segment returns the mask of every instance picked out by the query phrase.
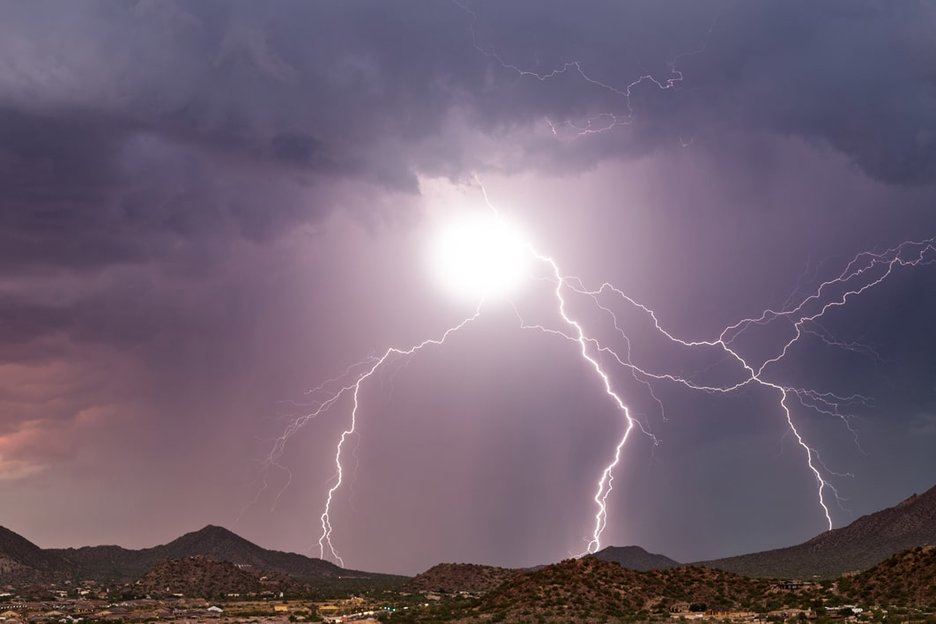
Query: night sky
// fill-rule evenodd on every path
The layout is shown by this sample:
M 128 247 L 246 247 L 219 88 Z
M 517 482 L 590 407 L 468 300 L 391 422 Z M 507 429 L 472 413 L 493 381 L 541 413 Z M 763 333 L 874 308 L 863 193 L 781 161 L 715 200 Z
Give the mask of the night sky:
M 0 523 L 45 547 L 110 543 L 149 547 L 210 523 L 223 525 L 264 546 L 317 555 L 323 501 L 334 475 L 334 446 L 350 415 L 349 396 L 296 430 L 273 466 L 265 461 L 278 436 L 319 397 L 306 392 L 367 357 L 436 337 L 474 311 L 434 282 L 425 250 L 435 227 L 460 210 L 486 211 L 480 181 L 496 208 L 522 226 L 535 246 L 592 289 L 607 281 L 652 309 L 670 332 L 688 339 L 713 339 L 726 325 L 803 299 L 860 253 L 936 236 L 936 4 L 922 1 L 587 1 L 84 1 L 4 0 L 0 10 Z M 622 418 L 572 342 L 520 328 L 512 303 L 530 320 L 562 329 L 549 281 L 534 279 L 511 301 L 493 302 L 445 344 L 393 362 L 362 384 L 359 428 L 345 446 L 346 480 L 332 507 L 333 538 L 348 567 L 412 574 L 443 560 L 527 567 L 582 553 L 593 529 L 595 482 L 622 432 Z M 666 412 L 629 372 L 606 361 L 615 388 L 659 444 L 637 430 L 629 439 L 615 477 L 603 545 L 637 544 L 685 562 L 796 544 L 826 530 L 815 484 L 775 398 L 762 387 L 714 397 L 660 381 L 652 385 Z M 828 502 L 835 527 L 936 485 L 936 264 L 896 270 L 882 283 L 822 317 L 765 376 L 776 382 L 872 399 L 848 409 L 859 444 L 841 419 L 792 403 L 792 417 L 843 500 Z M 674 348 L 619 298 L 605 298 L 626 325 L 633 358 L 645 367 L 719 384 L 738 377 L 723 353 Z M 620 350 L 625 345 L 601 309 L 570 294 L 568 307 L 595 337 Z M 790 328 L 782 323 L 744 333 L 738 348 L 757 358 L 781 345 Z

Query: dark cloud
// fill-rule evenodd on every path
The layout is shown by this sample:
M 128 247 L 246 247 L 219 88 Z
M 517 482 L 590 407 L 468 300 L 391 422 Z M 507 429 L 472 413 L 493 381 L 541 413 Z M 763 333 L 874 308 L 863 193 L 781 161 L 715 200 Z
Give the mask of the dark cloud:
M 690 140 L 718 144 L 721 135 L 743 129 L 798 136 L 832 145 L 873 176 L 895 183 L 933 183 L 936 158 L 936 86 L 930 62 L 936 45 L 923 29 L 934 11 L 928 3 L 768 3 L 546 3 L 533 10 L 521 4 L 412 2 L 401 4 L 295 2 L 255 3 L 87 3 L 81 6 L 20 2 L 5 8 L 3 53 L 7 62 L 0 133 L 7 247 L 17 259 L 45 253 L 73 264 L 137 260 L 152 253 L 150 226 L 183 234 L 220 227 L 232 216 L 246 235 L 262 235 L 272 227 L 321 215 L 289 198 L 259 212 L 218 191 L 234 178 L 270 192 L 312 173 L 358 177 L 389 187 L 416 191 L 416 171 L 460 176 L 476 168 L 579 167 L 607 158 L 644 154 Z M 625 123 L 606 134 L 559 142 L 546 131 L 545 121 L 608 124 L 611 115 Z M 48 240 L 43 251 L 25 249 L 27 242 L 82 224 L 101 238 L 80 253 L 69 241 Z M 685 78 L 667 91 L 647 81 L 634 86 L 629 99 L 619 93 L 644 74 L 665 82 L 676 67 Z M 509 155 L 502 145 L 465 140 L 476 133 L 512 143 Z M 517 70 L 546 74 L 564 66 L 566 71 L 544 80 Z

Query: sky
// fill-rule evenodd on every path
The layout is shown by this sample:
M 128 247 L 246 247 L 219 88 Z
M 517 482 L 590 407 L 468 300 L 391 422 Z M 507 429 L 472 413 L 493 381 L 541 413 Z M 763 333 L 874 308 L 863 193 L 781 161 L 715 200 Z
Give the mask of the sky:
M 496 1 L 166 0 L 61 2 L 9 0 L 0 8 L 0 523 L 42 546 L 157 545 L 210 523 L 223 525 L 263 546 L 318 556 L 324 499 L 335 477 L 335 443 L 350 421 L 350 396 L 294 431 L 273 465 L 267 461 L 278 437 L 322 395 L 308 392 L 366 358 L 438 336 L 474 312 L 434 282 L 425 251 L 435 228 L 458 213 L 486 210 L 481 185 L 498 210 L 523 226 L 534 246 L 593 289 L 608 281 L 653 311 L 670 332 L 688 339 L 713 339 L 726 325 L 802 300 L 859 254 L 936 236 L 936 6 L 929 2 L 805 1 Z M 447 341 L 391 363 L 362 384 L 358 428 L 344 446 L 345 479 L 331 507 L 332 539 L 347 567 L 410 574 L 445 560 L 528 567 L 582 553 L 593 532 L 595 485 L 623 430 L 623 419 L 573 342 L 520 327 L 514 305 L 528 320 L 564 330 L 549 281 L 536 278 L 509 302 L 495 302 Z M 636 544 L 684 562 L 797 544 L 827 529 L 814 478 L 773 394 L 759 387 L 717 397 L 658 381 L 648 388 L 604 357 L 611 383 L 646 430 L 630 436 L 614 476 L 602 546 Z M 850 422 L 792 403 L 792 417 L 842 501 L 825 491 L 834 527 L 936 485 L 936 265 L 897 269 L 885 281 L 826 314 L 766 375 L 774 382 L 870 399 L 847 409 Z M 622 317 L 635 363 L 710 383 L 725 383 L 736 374 L 722 355 L 667 345 L 624 300 L 601 299 Z M 593 336 L 620 351 L 625 345 L 601 309 L 569 293 L 569 309 Z M 781 345 L 790 327 L 781 323 L 747 331 L 738 348 L 756 358 Z

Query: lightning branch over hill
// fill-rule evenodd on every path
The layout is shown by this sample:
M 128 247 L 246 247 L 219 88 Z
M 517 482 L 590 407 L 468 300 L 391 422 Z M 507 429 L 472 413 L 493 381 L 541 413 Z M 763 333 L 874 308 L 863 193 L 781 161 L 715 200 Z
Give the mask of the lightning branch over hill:
M 936 237 L 915 241 L 905 241 L 883 252 L 863 252 L 854 257 L 839 274 L 823 282 L 806 294 L 792 294 L 783 307 L 730 323 L 713 336 L 700 338 L 682 337 L 667 329 L 655 310 L 608 282 L 589 288 L 584 278 L 564 273 L 558 260 L 527 244 L 524 251 L 533 262 L 528 279 L 533 285 L 549 285 L 555 324 L 527 322 L 516 301 L 510 302 L 522 329 L 569 342 L 585 368 L 593 372 L 599 389 L 622 416 L 620 436 L 592 487 L 594 509 L 584 553 L 599 551 L 609 520 L 609 497 L 628 442 L 635 429 L 656 444 L 660 442 L 648 425 L 635 416 L 615 381 L 618 370 L 632 376 L 658 407 L 662 418 L 667 419 L 665 405 L 654 390 L 659 384 L 673 384 L 717 397 L 756 387 L 772 396 L 777 412 L 802 453 L 804 472 L 811 477 L 823 523 L 830 530 L 834 525 L 829 503 L 833 499 L 843 505 L 833 479 L 852 475 L 830 469 L 797 424 L 799 409 L 839 420 L 862 452 L 851 409 L 872 404 L 871 398 L 860 394 L 844 395 L 785 383 L 776 369 L 800 343 L 811 339 L 823 345 L 880 358 L 868 344 L 838 340 L 823 322 L 828 312 L 842 307 L 889 278 L 896 270 L 936 264 Z M 348 439 L 355 434 L 363 410 L 360 391 L 367 381 L 383 370 L 431 346 L 443 348 L 448 338 L 480 317 L 483 306 L 479 303 L 472 314 L 432 338 L 408 347 L 395 347 L 350 366 L 344 373 L 309 392 L 305 412 L 289 422 L 266 458 L 265 467 L 289 471 L 280 461 L 292 436 L 309 422 L 337 408 L 345 400 L 350 403 L 349 422 L 335 446 L 335 468 L 320 516 L 319 554 L 344 564 L 333 539 L 332 511 L 345 480 L 344 451 Z M 673 57 L 666 77 L 643 74 L 618 87 L 593 75 L 582 60 L 569 59 L 548 70 L 528 69 L 506 59 L 493 45 L 482 43 L 476 31 L 478 16 L 464 0 L 451 0 L 470 19 L 467 26 L 474 49 L 501 69 L 525 79 L 546 82 L 565 75 L 577 77 L 585 87 L 600 90 L 622 100 L 621 110 L 590 115 L 583 122 L 546 120 L 553 134 L 560 138 L 563 129 L 569 129 L 574 138 L 605 132 L 632 122 L 634 111 L 630 101 L 635 88 L 645 83 L 662 90 L 675 90 L 685 78 L 677 65 L 682 58 L 703 53 L 718 19 L 712 21 L 701 47 Z M 719 384 L 637 362 L 631 347 L 632 328 L 622 320 L 624 312 L 641 318 L 652 334 L 688 354 L 700 352 L 724 358 L 733 369 L 730 379 Z M 738 343 L 747 332 L 772 327 L 785 328 L 788 336 L 758 354 L 749 354 Z M 619 349 L 598 337 L 601 328 L 571 312 L 573 298 L 576 304 L 585 304 L 610 323 L 624 347 Z M 486 206 L 497 218 L 501 218 L 482 183 L 476 179 Z
M 778 412 L 803 454 L 804 466 L 814 481 L 818 506 L 828 530 L 834 527 L 828 499 L 840 500 L 832 478 L 851 475 L 833 471 L 825 465 L 818 450 L 807 442 L 794 418 L 794 406 L 839 419 L 858 443 L 857 433 L 851 425 L 848 407 L 870 404 L 870 399 L 860 394 L 844 395 L 786 384 L 773 376 L 775 367 L 802 341 L 814 337 L 827 346 L 849 349 L 852 344 L 836 341 L 826 329 L 817 324 L 828 312 L 844 305 L 887 279 L 898 269 L 936 264 L 936 238 L 905 242 L 879 253 L 864 252 L 854 257 L 838 275 L 821 283 L 814 291 L 781 309 L 766 309 L 759 315 L 729 324 L 713 338 L 685 338 L 668 331 L 655 311 L 608 282 L 589 290 L 582 278 L 565 274 L 556 260 L 530 246 L 526 249 L 541 271 L 530 271 L 531 284 L 550 283 L 559 327 L 525 322 L 516 302 L 511 302 L 523 328 L 574 343 L 577 355 L 588 369 L 594 372 L 601 390 L 622 416 L 622 432 L 606 465 L 593 485 L 595 512 L 585 553 L 599 551 L 609 520 L 608 502 L 615 475 L 629 438 L 636 428 L 655 444 L 660 442 L 647 426 L 633 415 L 620 391 L 615 388 L 613 368 L 625 371 L 641 384 L 663 412 L 663 403 L 654 392 L 655 384 L 677 384 L 694 391 L 724 396 L 749 387 L 758 387 L 774 395 Z M 473 313 L 435 337 L 405 348 L 393 347 L 349 367 L 344 374 L 310 391 L 310 409 L 289 423 L 276 441 L 266 460 L 268 467 L 277 467 L 291 437 L 310 421 L 332 410 L 346 397 L 350 402 L 349 424 L 335 446 L 335 472 L 320 515 L 321 532 L 318 541 L 320 556 L 344 563 L 333 540 L 332 511 L 339 491 L 345 482 L 344 448 L 349 437 L 355 434 L 362 407 L 360 392 L 365 383 L 383 368 L 430 347 L 444 347 L 447 339 L 480 317 L 483 306 L 479 303 Z M 735 377 L 724 384 L 705 383 L 667 370 L 657 370 L 634 361 L 629 334 L 614 307 L 624 306 L 642 314 L 655 334 L 683 350 L 707 350 L 725 355 L 736 369 Z M 747 330 L 783 322 L 791 331 L 791 336 L 760 356 L 744 355 L 736 343 Z M 593 335 L 583 320 L 574 316 L 569 307 L 570 296 L 586 302 L 608 318 L 626 348 L 618 350 Z M 482 185 L 482 195 L 489 208 L 497 214 Z

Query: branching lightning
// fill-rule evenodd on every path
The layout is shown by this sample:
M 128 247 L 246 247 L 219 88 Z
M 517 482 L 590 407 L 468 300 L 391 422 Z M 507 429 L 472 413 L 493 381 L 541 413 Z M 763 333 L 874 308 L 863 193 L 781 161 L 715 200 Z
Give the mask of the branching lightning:
M 588 362 L 601 379 L 605 392 L 623 414 L 625 421 L 624 432 L 614 450 L 613 458 L 602 471 L 598 481 L 594 500 L 598 508 L 592 537 L 586 548 L 586 552 L 595 552 L 600 546 L 600 538 L 607 524 L 607 500 L 612 490 L 613 473 L 620 461 L 622 451 L 636 423 L 623 399 L 614 390 L 608 375 L 596 359 L 589 354 L 588 347 L 589 339 L 580 323 L 569 316 L 562 290 L 564 279 L 557 264 L 552 258 L 537 254 L 537 258 L 550 266 L 556 282 L 555 293 L 558 304 L 558 312 L 562 318 L 575 332 L 574 339 L 579 345 L 582 358 Z
M 559 327 L 526 322 L 516 302 L 511 302 L 523 329 L 571 342 L 584 365 L 595 374 L 603 392 L 622 416 L 623 432 L 592 487 L 594 508 L 585 553 L 598 551 L 609 522 L 609 500 L 626 445 L 635 429 L 656 444 L 660 441 L 632 412 L 621 392 L 615 388 L 615 371 L 623 371 L 644 387 L 665 420 L 664 403 L 654 391 L 656 384 L 675 384 L 691 390 L 719 396 L 757 387 L 775 397 L 777 411 L 802 454 L 804 468 L 814 484 L 818 507 L 828 530 L 835 526 L 829 507 L 830 498 L 843 504 L 832 479 L 852 475 L 831 470 L 823 461 L 818 450 L 807 441 L 793 415 L 797 408 L 840 420 L 860 450 L 860 441 L 851 410 L 872 404 L 871 398 L 859 394 L 843 395 L 805 387 L 791 386 L 777 379 L 777 367 L 801 341 L 814 340 L 823 345 L 881 358 L 871 347 L 856 341 L 840 341 L 822 324 L 825 316 L 887 280 L 897 269 L 936 264 L 936 237 L 917 241 L 907 241 L 882 252 L 863 252 L 854 257 L 838 275 L 825 281 L 806 295 L 794 293 L 780 309 L 765 309 L 761 314 L 728 324 L 712 338 L 683 338 L 666 329 L 655 310 L 607 282 L 590 289 L 582 278 L 563 273 L 557 260 L 529 246 L 526 252 L 545 273 L 529 276 L 531 284 L 549 283 Z M 309 392 L 308 411 L 288 424 L 266 458 L 266 466 L 287 470 L 280 461 L 292 436 L 312 420 L 327 413 L 347 398 L 350 402 L 350 422 L 338 439 L 334 453 L 335 473 L 326 495 L 320 519 L 319 554 L 344 565 L 333 540 L 332 510 L 345 479 L 343 455 L 348 438 L 355 435 L 362 407 L 361 391 L 367 381 L 385 366 L 432 346 L 442 347 L 449 337 L 480 317 L 480 303 L 474 313 L 444 331 L 441 335 L 406 348 L 392 348 L 349 367 L 344 374 Z M 677 65 L 682 57 L 703 52 L 709 37 L 699 49 L 675 57 L 669 65 L 670 73 L 665 79 L 645 74 L 619 87 L 592 76 L 581 60 L 568 60 L 545 72 L 522 68 L 501 56 L 494 47 L 482 44 L 476 33 L 477 14 L 461 0 L 451 0 L 470 18 L 469 29 L 473 48 L 503 69 L 542 83 L 565 74 L 575 75 L 588 85 L 622 98 L 623 112 L 599 114 L 578 125 L 568 120 L 559 124 L 546 120 L 554 134 L 560 135 L 559 125 L 571 128 L 576 136 L 605 132 L 632 120 L 631 94 L 642 83 L 649 83 L 662 90 L 674 89 L 684 78 Z M 627 328 L 615 310 L 624 305 L 648 321 L 655 335 L 686 351 L 707 350 L 733 364 L 735 377 L 721 385 L 665 370 L 654 370 L 635 361 Z M 745 355 L 737 343 L 746 332 L 775 323 L 785 324 L 790 333 L 771 352 L 757 356 Z M 598 315 L 608 320 L 625 347 L 621 351 L 602 341 L 586 325 L 586 320 L 573 316 L 569 304 L 575 298 L 593 306 Z M 478 184 L 487 207 L 498 215 L 483 185 Z
M 672 90 L 685 80 L 683 73 L 678 67 L 681 60 L 704 52 L 718 19 L 713 20 L 705 36 L 703 42 L 698 48 L 678 54 L 666 63 L 669 74 L 665 77 L 657 77 L 650 73 L 639 75 L 625 84 L 617 86 L 596 77 L 586 69 L 583 61 L 576 59 L 564 61 L 550 69 L 542 71 L 523 67 L 504 58 L 493 45 L 484 45 L 479 39 L 477 32 L 478 15 L 462 0 L 452 0 L 453 4 L 469 17 L 468 29 L 472 45 L 477 52 L 496 63 L 502 69 L 512 72 L 521 77 L 544 82 L 555 79 L 567 74 L 576 76 L 589 86 L 608 93 L 622 100 L 623 104 L 621 110 L 596 113 L 579 122 L 571 120 L 555 121 L 547 117 L 545 122 L 554 136 L 561 138 L 563 127 L 568 128 L 573 138 L 606 133 L 620 126 L 631 125 L 634 113 L 631 97 L 635 89 L 646 83 L 660 90 Z
M 352 406 L 350 425 L 341 435 L 335 453 L 336 476 L 334 484 L 328 491 L 323 512 L 320 518 L 322 530 L 319 540 L 320 554 L 324 558 L 327 546 L 329 554 L 343 567 L 344 562 L 335 549 L 331 539 L 333 529 L 331 523 L 330 515 L 332 500 L 335 494 L 342 485 L 344 473 L 342 462 L 342 453 L 344 445 L 349 436 L 354 435 L 357 424 L 357 417 L 360 404 L 360 391 L 363 383 L 374 374 L 392 356 L 406 356 L 411 355 L 430 345 L 440 346 L 445 343 L 449 336 L 461 329 L 479 317 L 481 312 L 481 304 L 479 304 L 473 315 L 465 319 L 456 325 L 448 329 L 437 339 L 428 339 L 406 349 L 390 348 L 365 372 L 356 378 L 354 383 L 343 387 L 332 397 L 336 400 L 349 391 L 352 397 Z
M 576 330 L 574 335 L 536 325 L 527 325 L 521 317 L 521 327 L 559 336 L 578 343 L 583 356 L 597 371 L 605 383 L 605 388 L 625 415 L 628 424 L 612 459 L 599 478 L 595 500 L 598 507 L 595 529 L 587 549 L 591 553 L 599 548 L 602 534 L 607 522 L 607 502 L 614 470 L 620 461 L 620 453 L 635 423 L 620 397 L 612 390 L 607 376 L 595 359 L 588 354 L 588 345 L 598 352 L 609 355 L 616 363 L 647 383 L 666 381 L 680 384 L 691 389 L 712 393 L 731 393 L 753 383 L 774 391 L 789 430 L 804 453 L 806 465 L 815 479 L 818 502 L 829 529 L 834 527 L 826 497 L 827 489 L 841 505 L 841 499 L 834 485 L 823 474 L 840 477 L 853 475 L 834 471 L 826 467 L 818 451 L 807 443 L 794 422 L 790 401 L 793 397 L 803 406 L 817 413 L 840 418 L 862 452 L 857 431 L 851 426 L 851 415 L 842 410 L 849 405 L 870 405 L 871 398 L 858 394 L 843 396 L 807 388 L 793 387 L 769 380 L 765 375 L 768 367 L 781 361 L 804 335 L 816 335 L 802 328 L 814 324 L 830 310 L 844 305 L 850 299 L 883 282 L 898 267 L 913 267 L 936 263 L 936 238 L 921 241 L 907 241 L 882 253 L 861 253 L 838 276 L 821 284 L 818 289 L 792 308 L 779 311 L 768 309 L 758 317 L 743 319 L 725 328 L 713 340 L 689 340 L 677 337 L 664 328 L 653 310 L 633 299 L 611 284 L 605 283 L 596 290 L 587 290 L 579 277 L 563 277 L 553 260 L 539 256 L 553 268 L 560 315 Z M 746 376 L 738 382 L 721 386 L 704 385 L 676 375 L 651 371 L 635 366 L 630 357 L 629 340 L 613 311 L 601 303 L 599 297 L 608 291 L 648 315 L 656 331 L 670 341 L 687 348 L 714 347 L 721 349 L 739 364 Z M 563 285 L 578 294 L 590 297 L 598 308 L 610 315 L 615 328 L 624 339 L 627 350 L 623 359 L 612 349 L 585 335 L 581 325 L 567 316 L 562 291 Z M 777 353 L 756 364 L 750 363 L 731 345 L 747 327 L 768 323 L 776 319 L 784 319 L 794 327 L 794 336 L 784 343 Z M 826 333 L 819 337 L 827 345 L 854 351 L 854 343 L 843 343 L 828 339 Z M 823 299 L 838 286 L 840 292 Z
M 787 385 L 770 377 L 771 368 L 788 356 L 796 343 L 808 338 L 816 338 L 823 344 L 854 351 L 854 343 L 835 341 L 819 322 L 825 315 L 886 280 L 896 269 L 936 264 L 936 238 L 905 242 L 881 253 L 859 253 L 838 276 L 824 282 L 797 303 L 729 324 L 713 339 L 688 339 L 677 336 L 665 328 L 655 311 L 608 282 L 589 290 L 580 277 L 564 275 L 555 259 L 528 247 L 528 253 L 547 270 L 546 275 L 530 275 L 531 282 L 551 282 L 556 314 L 565 328 L 527 323 L 514 303 L 521 327 L 574 343 L 584 364 L 595 373 L 603 391 L 623 417 L 623 432 L 594 486 L 595 514 L 585 553 L 597 552 L 608 524 L 608 501 L 613 488 L 613 480 L 629 438 L 636 428 L 657 444 L 658 440 L 643 422 L 634 417 L 621 393 L 615 389 L 611 370 L 605 367 L 603 359 L 627 372 L 645 387 L 662 412 L 663 403 L 653 391 L 655 383 L 675 383 L 692 390 L 722 396 L 753 385 L 774 393 L 786 426 L 803 453 L 805 466 L 814 479 L 819 507 L 828 529 L 834 526 L 828 503 L 830 495 L 841 505 L 842 500 L 830 479 L 852 475 L 827 468 L 817 449 L 810 445 L 795 423 L 792 402 L 814 413 L 840 419 L 858 444 L 858 432 L 853 428 L 848 407 L 871 405 L 871 398 L 859 394 L 843 395 Z M 288 424 L 267 458 L 267 466 L 281 467 L 280 459 L 291 436 L 310 421 L 330 410 L 345 397 L 351 397 L 350 423 L 339 438 L 335 451 L 335 475 L 325 498 L 318 543 L 321 557 L 327 556 L 344 565 L 333 541 L 332 511 L 336 496 L 344 483 L 343 452 L 348 438 L 356 433 L 361 407 L 361 391 L 366 381 L 395 359 L 410 357 L 428 346 L 442 346 L 453 333 L 460 331 L 481 315 L 480 304 L 472 314 L 443 332 L 438 338 L 426 340 L 407 348 L 388 348 L 380 357 L 371 357 L 348 368 L 343 375 L 309 392 L 314 399 L 308 412 Z M 727 384 L 715 385 L 665 371 L 652 370 L 633 362 L 628 335 L 610 303 L 604 301 L 610 296 L 642 313 L 659 336 L 685 349 L 718 349 L 738 366 L 739 377 Z M 776 350 L 757 360 L 744 356 L 734 344 L 743 333 L 756 326 L 764 326 L 774 322 L 786 322 L 793 332 Z M 570 295 L 585 298 L 610 319 L 616 333 L 622 338 L 626 349 L 620 353 L 588 332 L 583 321 L 572 316 L 568 304 Z M 483 200 L 497 214 L 482 185 Z M 872 352 L 862 345 L 861 352 Z

